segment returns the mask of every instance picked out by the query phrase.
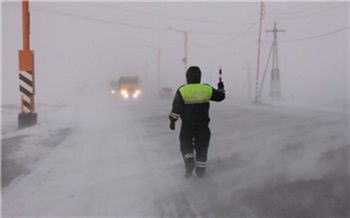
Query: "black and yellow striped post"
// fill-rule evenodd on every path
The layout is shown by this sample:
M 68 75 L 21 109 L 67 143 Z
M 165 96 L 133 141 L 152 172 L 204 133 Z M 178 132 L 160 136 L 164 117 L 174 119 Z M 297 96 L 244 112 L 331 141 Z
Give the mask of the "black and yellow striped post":
M 23 50 L 19 50 L 19 68 L 20 74 L 19 72 L 20 85 L 19 85 L 21 100 L 21 112 L 18 116 L 18 127 L 21 128 L 28 127 L 37 124 L 37 114 L 33 111 L 35 111 L 34 100 L 35 89 L 34 76 L 34 53 L 30 50 L 29 41 L 29 5 L 28 0 L 22 0 L 22 8 L 23 30 Z

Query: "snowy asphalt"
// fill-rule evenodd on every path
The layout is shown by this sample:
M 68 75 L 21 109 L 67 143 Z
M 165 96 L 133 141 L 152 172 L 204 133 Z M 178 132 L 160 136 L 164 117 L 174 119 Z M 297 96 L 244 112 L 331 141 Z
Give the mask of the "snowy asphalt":
M 220 104 L 211 103 L 211 119 L 212 138 L 209 153 L 207 176 L 201 180 L 194 176 L 188 180 L 183 178 L 184 170 L 178 144 L 179 121 L 174 132 L 169 130 L 167 116 L 170 110 L 171 102 L 167 100 L 147 102 L 120 102 L 110 98 L 101 98 L 99 103 L 89 107 L 78 105 L 72 107 L 38 106 L 39 122 L 37 126 L 21 130 L 11 127 L 16 120 L 16 109 L 3 107 L 2 158 L 2 217 L 51 216 L 59 217 L 64 216 L 99 217 L 103 216 L 122 217 L 301 217 L 349 217 L 349 170 L 348 166 L 349 146 L 349 114 L 329 111 L 259 105 L 248 103 L 242 104 L 234 103 L 229 100 Z

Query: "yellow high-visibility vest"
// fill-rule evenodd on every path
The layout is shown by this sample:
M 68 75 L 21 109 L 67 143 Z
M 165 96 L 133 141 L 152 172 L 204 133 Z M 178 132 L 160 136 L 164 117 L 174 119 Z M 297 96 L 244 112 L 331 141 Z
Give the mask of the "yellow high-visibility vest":
M 189 84 L 181 87 L 179 90 L 186 105 L 187 104 L 195 104 L 209 102 L 212 96 L 212 87 L 209 85 L 203 84 L 197 83 L 199 84 Z

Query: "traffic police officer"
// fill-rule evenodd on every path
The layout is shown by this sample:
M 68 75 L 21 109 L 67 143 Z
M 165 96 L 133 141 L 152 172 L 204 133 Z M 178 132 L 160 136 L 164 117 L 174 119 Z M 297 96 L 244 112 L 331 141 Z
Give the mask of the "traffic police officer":
M 184 161 L 186 170 L 185 177 L 188 178 L 192 176 L 192 172 L 195 168 L 196 175 L 202 178 L 205 174 L 207 159 L 207 155 L 211 133 L 209 127 L 210 118 L 209 117 L 209 110 L 210 106 L 209 101 L 221 101 L 225 99 L 224 83 L 220 81 L 218 84 L 218 90 L 209 85 L 200 83 L 201 79 L 201 71 L 199 67 L 195 66 L 191 66 L 186 73 L 187 84 L 178 88 L 173 101 L 171 112 L 169 116 L 170 122 L 170 129 L 175 130 L 175 123 L 180 116 L 182 123 L 180 133 L 180 148 Z

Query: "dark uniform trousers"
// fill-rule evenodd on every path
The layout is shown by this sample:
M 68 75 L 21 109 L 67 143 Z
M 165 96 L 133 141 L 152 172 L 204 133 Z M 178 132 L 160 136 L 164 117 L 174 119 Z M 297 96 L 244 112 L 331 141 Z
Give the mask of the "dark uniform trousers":
M 211 135 L 210 128 L 209 130 L 208 122 L 186 123 L 183 122 L 180 132 L 180 149 L 184 159 L 186 171 L 192 171 L 196 165 L 196 173 L 200 175 L 205 173 L 209 143 Z M 195 156 L 193 155 L 195 150 Z

